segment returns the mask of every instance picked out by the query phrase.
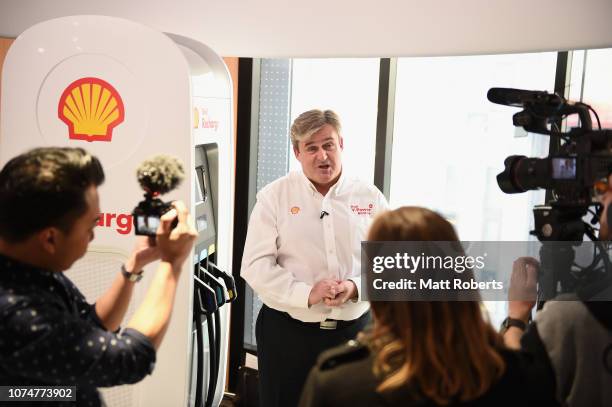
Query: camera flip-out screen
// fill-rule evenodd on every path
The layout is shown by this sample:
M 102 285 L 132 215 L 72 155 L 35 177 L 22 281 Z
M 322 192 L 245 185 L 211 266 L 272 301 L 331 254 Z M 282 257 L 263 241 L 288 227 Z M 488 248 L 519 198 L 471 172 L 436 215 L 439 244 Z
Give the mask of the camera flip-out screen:
M 156 216 L 137 215 L 136 218 L 138 229 L 139 231 L 144 232 L 151 235 L 155 235 L 158 227 L 160 223 L 160 218 Z
M 576 179 L 576 158 L 564 157 L 556 157 L 551 159 L 552 171 L 552 178 L 562 180 L 569 180 Z

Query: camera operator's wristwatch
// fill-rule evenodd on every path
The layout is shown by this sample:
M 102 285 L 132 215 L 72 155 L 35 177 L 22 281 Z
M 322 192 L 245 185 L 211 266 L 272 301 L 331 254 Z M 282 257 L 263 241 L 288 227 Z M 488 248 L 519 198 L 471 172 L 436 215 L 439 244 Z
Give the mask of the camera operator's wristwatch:
M 506 317 L 503 321 L 500 328 L 500 332 L 502 335 L 511 327 L 515 327 L 520 329 L 523 331 L 525 331 L 527 327 L 527 324 L 523 321 L 522 320 L 509 317 Z
M 122 264 L 121 267 L 121 272 L 124 277 L 129 281 L 135 283 L 139 281 L 143 278 L 143 269 L 138 272 L 131 272 L 131 273 L 127 271 L 124 264 Z

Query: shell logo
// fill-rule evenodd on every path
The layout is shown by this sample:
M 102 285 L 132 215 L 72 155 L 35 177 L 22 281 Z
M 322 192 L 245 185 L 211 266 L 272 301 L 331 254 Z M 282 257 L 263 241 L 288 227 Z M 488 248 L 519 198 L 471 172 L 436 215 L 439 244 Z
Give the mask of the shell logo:
M 196 107 L 194 107 L 193 110 L 193 128 L 196 129 L 199 127 L 200 116 L 199 115 L 199 109 Z
M 58 107 L 58 116 L 69 127 L 69 139 L 92 141 L 111 141 L 113 128 L 124 121 L 124 105 L 121 97 L 115 88 L 107 82 L 98 78 L 86 77 L 72 82 L 61 95 Z
M 300 209 L 299 207 L 295 206 L 290 209 L 291 214 L 295 215 L 299 213 Z

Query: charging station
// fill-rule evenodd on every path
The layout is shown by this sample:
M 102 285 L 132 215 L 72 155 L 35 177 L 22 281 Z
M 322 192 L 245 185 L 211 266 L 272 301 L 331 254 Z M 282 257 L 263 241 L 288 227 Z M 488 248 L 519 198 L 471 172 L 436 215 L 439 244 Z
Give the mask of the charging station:
M 219 405 L 225 385 L 230 304 L 236 295 L 225 272 L 231 271 L 234 168 L 232 93 L 231 79 L 223 60 L 204 44 L 186 37 L 158 32 L 146 26 L 119 18 L 87 15 L 58 18 L 37 24 L 21 34 L 9 49 L 3 67 L 0 136 L 0 165 L 4 165 L 9 159 L 34 147 L 49 146 L 81 147 L 98 157 L 104 166 L 106 181 L 99 189 L 102 214 L 87 254 L 67 273 L 91 303 L 107 289 L 134 245 L 132 210 L 144 195 L 136 180 L 136 167 L 146 159 L 161 153 L 177 157 L 186 168 L 186 176 L 179 188 L 161 197 L 164 201 L 180 199 L 188 205 L 199 234 L 191 261 L 185 263 L 177 293 L 171 322 L 159 351 L 153 374 L 137 384 L 100 389 L 107 405 L 114 407 Z M 124 323 L 128 321 L 143 298 L 157 265 L 146 266 L 144 279 L 137 285 Z

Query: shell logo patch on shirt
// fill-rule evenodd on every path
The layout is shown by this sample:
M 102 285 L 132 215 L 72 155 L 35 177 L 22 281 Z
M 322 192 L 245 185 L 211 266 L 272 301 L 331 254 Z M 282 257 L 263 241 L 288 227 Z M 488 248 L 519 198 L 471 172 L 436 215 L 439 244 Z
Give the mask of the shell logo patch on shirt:
M 293 206 L 290 210 L 291 214 L 295 215 L 299 213 L 300 209 L 299 207 L 295 206 Z
M 358 205 L 351 204 L 350 207 L 353 213 L 357 215 L 371 215 L 373 210 L 373 204 L 371 203 L 366 207 L 361 207 Z

